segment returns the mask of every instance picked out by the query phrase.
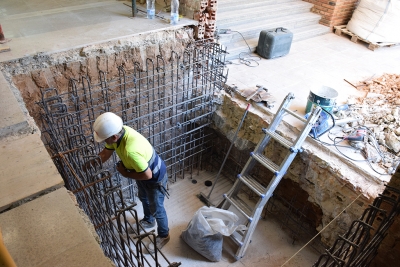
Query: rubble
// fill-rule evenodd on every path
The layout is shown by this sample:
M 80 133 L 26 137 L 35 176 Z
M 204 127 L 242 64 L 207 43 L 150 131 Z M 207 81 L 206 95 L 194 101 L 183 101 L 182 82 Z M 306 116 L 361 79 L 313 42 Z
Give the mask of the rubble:
M 357 99 L 349 99 L 350 110 L 336 114 L 340 118 L 344 118 L 348 117 L 359 118 L 358 126 L 367 126 L 369 130 L 369 134 L 378 142 L 379 148 L 384 156 L 383 161 L 379 165 L 390 174 L 398 163 L 400 159 L 400 118 L 399 114 L 400 106 L 400 74 L 385 74 L 377 78 L 367 80 L 357 85 L 357 89 L 365 92 L 365 96 Z M 353 127 L 357 125 L 349 125 Z M 376 156 L 372 157 L 376 160 Z

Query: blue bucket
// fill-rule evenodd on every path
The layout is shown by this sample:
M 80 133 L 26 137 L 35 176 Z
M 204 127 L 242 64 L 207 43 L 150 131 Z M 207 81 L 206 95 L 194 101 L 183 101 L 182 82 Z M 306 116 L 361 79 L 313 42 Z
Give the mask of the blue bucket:
M 333 108 L 336 104 L 336 99 L 338 96 L 338 92 L 334 89 L 326 86 L 322 86 L 321 88 L 315 90 L 311 90 L 308 99 L 306 109 L 306 114 L 310 112 L 315 106 L 320 106 L 324 109 L 329 112 L 331 112 Z

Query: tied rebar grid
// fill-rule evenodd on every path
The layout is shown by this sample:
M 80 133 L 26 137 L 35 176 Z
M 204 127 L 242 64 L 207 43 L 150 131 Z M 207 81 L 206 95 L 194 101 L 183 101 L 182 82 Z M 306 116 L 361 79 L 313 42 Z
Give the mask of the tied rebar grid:
M 136 201 L 136 183 L 131 179 L 123 179 L 114 167 L 118 159 L 114 152 L 113 159 L 103 164 L 97 155 L 104 147 L 93 142 L 93 123 L 100 114 L 108 111 L 113 112 L 122 117 L 124 124 L 132 127 L 146 137 L 166 163 L 170 182 L 185 177 L 185 173 L 192 175 L 194 169 L 198 170 L 202 167 L 201 162 L 209 157 L 205 156 L 211 147 L 211 133 L 206 128 L 211 124 L 215 101 L 214 94 L 217 90 L 222 90 L 227 77 L 224 73 L 225 50 L 218 44 L 205 40 L 191 44 L 183 53 L 171 52 L 171 58 L 167 61 L 160 56 L 153 59 L 147 58 L 143 66 L 137 62 L 131 62 L 132 69 L 127 69 L 122 66 L 118 67 L 118 78 L 108 80 L 105 72 L 99 71 L 99 84 L 92 84 L 86 75 L 76 79 L 70 79 L 67 92 L 60 93 L 57 88 L 50 88 L 42 91 L 42 100 L 38 103 L 43 110 L 41 126 L 43 140 L 65 182 L 67 188 L 74 193 L 80 206 L 90 218 L 101 240 L 101 245 L 106 255 L 112 259 L 117 266 L 161 266 L 160 261 L 174 267 L 181 263 L 170 263 L 160 251 L 154 254 L 148 253 L 146 242 L 154 242 L 155 232 L 147 232 L 139 228 L 137 213 L 134 208 Z
M 400 212 L 400 191 L 392 187 L 386 186 L 384 192 L 377 197 L 372 204 L 365 210 L 360 218 L 352 223 L 348 231 L 337 239 L 331 248 L 327 249 L 319 258 L 317 262 L 313 265 L 314 267 L 325 266 L 356 267 L 368 267 L 377 254 L 379 246 L 386 235 L 395 218 Z

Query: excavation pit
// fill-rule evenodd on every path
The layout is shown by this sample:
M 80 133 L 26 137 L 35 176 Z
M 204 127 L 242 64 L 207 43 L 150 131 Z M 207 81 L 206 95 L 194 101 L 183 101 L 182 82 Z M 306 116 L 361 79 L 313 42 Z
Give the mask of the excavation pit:
M 14 68 L 13 83 L 18 87 L 31 115 L 39 127 L 47 124 L 41 117 L 40 112 L 41 106 L 37 104 L 44 103 L 52 108 L 48 115 L 63 111 L 64 107 L 57 102 L 60 97 L 63 103 L 70 103 L 85 113 L 80 124 L 87 128 L 71 127 L 67 129 L 66 121 L 76 121 L 76 117 L 60 119 L 56 116 L 49 118 L 59 121 L 64 130 L 56 133 L 61 137 L 69 136 L 68 142 L 59 142 L 63 153 L 73 149 L 87 141 L 91 142 L 90 124 L 96 116 L 109 108 L 117 110 L 122 116 L 124 110 L 130 109 L 125 119 L 140 129 L 151 138 L 152 125 L 157 133 L 161 126 L 153 123 L 159 121 L 174 125 L 165 119 L 166 114 L 160 111 L 166 104 L 155 102 L 151 98 L 153 94 L 158 96 L 158 91 L 145 89 L 150 93 L 145 98 L 150 101 L 151 105 L 142 104 L 145 109 L 154 111 L 161 120 L 153 121 L 150 114 L 141 121 L 135 119 L 138 111 L 134 111 L 134 103 L 138 103 L 131 90 L 120 90 L 123 83 L 132 89 L 134 84 L 141 84 L 138 80 L 148 84 L 163 78 L 162 62 L 172 63 L 163 57 L 145 57 L 137 71 L 141 76 L 134 82 L 135 71 L 131 72 L 126 68 L 118 69 L 118 60 L 122 60 L 114 54 L 110 55 L 101 53 L 94 46 L 78 51 L 93 56 L 81 61 L 71 61 L 45 68 L 31 69 L 22 74 L 17 71 L 29 67 L 30 62 L 38 59 L 27 58 L 22 61 L 28 64 L 20 68 Z M 328 224 L 337 212 L 356 199 L 355 203 L 332 228 L 323 233 L 325 241 L 332 242 L 339 232 L 343 232 L 352 220 L 356 218 L 381 188 L 381 184 L 374 181 L 370 191 L 357 198 L 362 191 L 352 185 L 366 181 L 361 179 L 354 183 L 347 181 L 347 175 L 340 171 L 339 167 L 320 155 L 330 153 L 322 148 L 315 149 L 315 144 L 307 144 L 307 152 L 296 159 L 276 195 L 287 197 L 279 202 L 286 203 L 286 207 L 294 207 L 296 211 L 301 211 L 300 206 L 304 205 L 311 210 L 313 227 L 319 229 Z M 223 102 L 213 107 L 217 110 L 209 124 L 216 123 L 214 129 L 222 133 L 214 140 L 218 147 L 210 146 L 212 157 L 216 159 L 214 169 L 218 169 L 225 154 L 234 129 L 244 110 L 243 103 L 227 95 L 217 101 Z M 232 153 L 232 160 L 227 164 L 229 171 L 227 176 L 235 177 L 247 158 L 249 148 L 258 141 L 260 133 L 255 126 L 266 125 L 270 119 L 270 114 L 264 114 L 255 109 L 239 136 L 237 147 Z M 199 148 L 197 141 L 204 134 L 200 131 L 199 135 L 186 136 L 178 146 L 183 152 L 191 151 L 184 144 L 191 144 L 194 152 Z M 197 110 L 196 105 L 208 106 L 203 98 L 199 103 L 190 103 L 195 110 L 186 115 L 189 120 L 198 118 L 199 112 L 206 111 L 205 118 L 209 115 L 206 108 Z M 177 69 L 186 75 L 181 86 L 188 80 L 190 84 L 197 79 L 194 71 L 192 76 L 186 67 L 181 68 L 178 64 Z M 187 124 L 178 122 L 176 134 L 186 127 L 190 131 L 197 128 L 197 122 Z M 274 151 L 265 151 L 272 157 L 279 158 L 283 149 L 277 144 Z M 124 61 L 125 67 L 131 63 L 135 70 L 132 58 L 138 54 L 122 52 L 119 54 L 123 54 L 130 60 Z M 129 199 L 129 193 L 119 191 L 115 194 L 116 200 Z M 142 74 L 150 69 L 142 66 L 145 61 L 150 66 L 154 64 L 154 73 L 150 75 Z M 106 95 L 101 86 L 105 81 L 114 94 Z M 189 176 L 190 170 L 182 173 L 173 172 L 178 180 Z M 267 184 L 269 178 L 261 171 L 256 175 Z M 187 160 L 184 165 L 196 169 L 197 165 L 191 165 L 189 156 L 183 155 Z M 169 136 L 154 135 L 154 140 L 167 140 Z M 100 147 L 94 147 L 92 151 L 84 151 L 95 155 Z M 204 161 L 194 155 L 193 162 L 200 163 Z M 107 173 L 101 173 L 99 178 L 107 181 Z M 290 138 L 289 132 L 294 130 L 289 127 L 283 133 Z M 118 177 L 112 180 L 114 186 L 119 183 Z M 155 82 L 157 88 L 163 88 L 164 84 Z M 49 127 L 44 127 L 44 136 L 50 131 Z M 73 50 L 66 53 L 76 59 Z M 349 177 L 358 171 L 349 169 Z M 94 181 L 88 178 L 85 182 L 89 184 Z M 126 192 L 135 188 L 128 185 Z M 88 105 L 92 101 L 96 103 L 95 107 Z M 78 138 L 83 131 L 85 138 Z M 205 126 L 204 137 L 209 129 Z M 103 101 L 112 103 L 107 107 Z M 33 66 L 45 65 L 43 60 L 41 63 Z M 180 98 L 186 100 L 181 91 Z M 134 48 L 138 51 L 143 52 L 142 48 Z M 179 112 L 178 104 L 174 102 L 175 106 Z M 59 154 L 50 152 L 53 157 Z M 157 77 L 157 79 L 148 79 L 148 77 Z M 60 155 L 61 161 L 62 165 L 64 159 Z M 161 51 L 149 49 L 145 51 Z M 49 139 L 44 138 L 47 145 Z M 358 174 L 357 179 L 364 174 Z M 98 189 L 103 190 L 102 184 Z M 166 148 L 173 146 L 166 144 Z M 146 59 L 151 58 L 153 63 Z M 94 160 L 93 167 L 97 166 Z M 82 101 L 77 103 L 76 99 Z

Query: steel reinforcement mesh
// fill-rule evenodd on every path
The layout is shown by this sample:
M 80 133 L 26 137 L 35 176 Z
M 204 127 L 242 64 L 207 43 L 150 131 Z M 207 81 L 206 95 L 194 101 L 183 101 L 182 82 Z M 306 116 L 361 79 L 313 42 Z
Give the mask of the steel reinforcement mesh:
M 358 220 L 353 221 L 346 233 L 339 236 L 331 247 L 321 254 L 318 260 L 312 267 L 366 267 L 370 266 L 378 252 L 378 248 L 388 233 L 389 228 L 393 223 L 395 219 L 400 213 L 400 190 L 386 185 L 385 190 L 374 200 L 373 204 L 366 208 L 361 216 Z
M 219 44 L 205 40 L 188 45 L 183 53 L 171 52 L 171 58 L 167 60 L 160 56 L 145 59 L 145 64 L 133 63 L 133 68 L 128 70 L 122 66 L 118 67 L 118 76 L 108 80 L 105 72 L 99 71 L 99 84 L 92 84 L 87 76 L 83 76 L 70 79 L 68 89 L 52 88 L 42 90 L 42 99 L 38 103 L 42 109 L 42 120 L 40 124 L 43 140 L 65 182 L 66 187 L 74 193 L 79 204 L 93 223 L 105 254 L 118 266 L 177 266 L 181 263 L 170 262 L 160 250 L 151 255 L 147 248 L 148 242 L 154 242 L 155 233 L 140 229 L 136 208 L 136 185 L 134 180 L 122 177 L 115 169 L 115 163 L 119 160 L 115 154 L 112 159 L 103 164 L 98 156 L 104 145 L 95 143 L 93 139 L 93 123 L 100 114 L 109 111 L 121 116 L 125 125 L 131 126 L 147 138 L 167 164 L 169 181 L 173 182 L 200 168 L 212 145 L 212 132 L 207 128 L 211 123 L 215 104 L 214 93 L 222 89 L 228 75 L 224 71 L 225 52 Z

